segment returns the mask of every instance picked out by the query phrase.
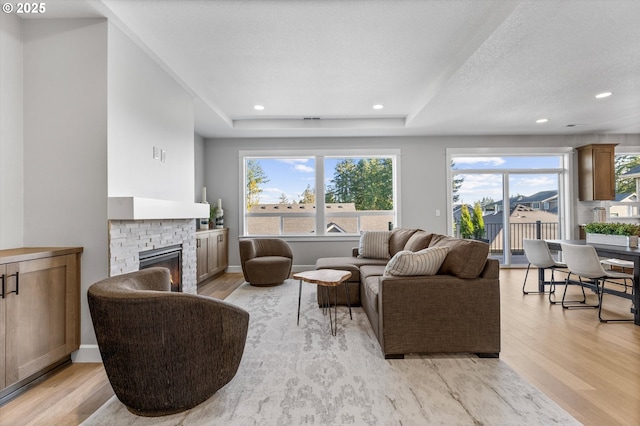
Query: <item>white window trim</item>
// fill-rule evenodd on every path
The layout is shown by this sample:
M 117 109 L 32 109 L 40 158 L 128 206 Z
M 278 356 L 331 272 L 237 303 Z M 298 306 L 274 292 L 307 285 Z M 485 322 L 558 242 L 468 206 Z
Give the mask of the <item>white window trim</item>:
M 252 236 L 246 235 L 245 194 L 246 158 L 305 158 L 313 157 L 316 161 L 316 191 L 321 187 L 324 195 L 324 157 L 384 158 L 393 157 L 393 180 L 395 184 L 393 188 L 394 208 L 394 223 L 395 227 L 401 227 L 401 190 L 400 174 L 401 162 L 401 149 L 342 149 L 310 150 L 298 149 L 296 150 L 238 150 L 240 192 L 239 203 L 239 239 L 247 238 L 276 237 L 273 235 L 260 235 Z M 324 197 L 316 197 L 316 235 L 312 236 L 308 235 L 278 235 L 277 237 L 289 241 L 317 241 L 321 240 L 340 241 L 353 241 L 358 239 L 358 235 L 328 235 L 324 233 Z M 321 161 L 322 167 L 318 167 Z

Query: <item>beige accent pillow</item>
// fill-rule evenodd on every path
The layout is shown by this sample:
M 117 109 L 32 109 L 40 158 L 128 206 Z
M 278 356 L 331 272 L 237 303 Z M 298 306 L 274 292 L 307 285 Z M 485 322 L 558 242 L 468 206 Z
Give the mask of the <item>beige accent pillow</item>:
M 402 276 L 435 275 L 439 270 L 449 251 L 449 247 L 436 247 L 432 248 L 428 248 L 415 252 L 404 250 L 397 253 L 387 264 L 384 271 L 385 276 L 391 275 Z
M 389 248 L 389 240 L 391 231 L 361 231 L 361 235 L 359 244 L 358 257 L 361 258 L 386 259 L 390 259 Z
M 404 247 L 404 250 L 408 250 L 414 252 L 422 250 L 429 247 L 429 244 L 433 235 L 433 234 L 425 232 L 427 231 L 418 230 L 409 238 Z
M 489 244 L 479 241 L 467 239 L 460 239 L 448 236 L 440 235 L 434 235 L 431 240 L 430 247 L 449 247 L 449 253 L 442 265 L 439 274 L 448 275 L 452 275 L 461 278 L 469 279 L 476 278 L 481 274 L 485 266 L 489 253 Z

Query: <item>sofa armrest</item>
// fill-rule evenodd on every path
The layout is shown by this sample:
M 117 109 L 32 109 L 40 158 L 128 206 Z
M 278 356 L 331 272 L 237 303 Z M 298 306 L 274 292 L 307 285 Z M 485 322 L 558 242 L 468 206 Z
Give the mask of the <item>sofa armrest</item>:
M 480 275 L 480 278 L 499 279 L 499 260 L 495 259 L 488 258 L 483 270 Z
M 385 355 L 404 354 L 414 352 L 432 353 L 455 352 L 490 353 L 494 354 L 500 352 L 500 295 L 499 280 L 486 278 L 464 279 L 446 275 L 412 277 L 381 277 L 379 291 L 379 339 Z

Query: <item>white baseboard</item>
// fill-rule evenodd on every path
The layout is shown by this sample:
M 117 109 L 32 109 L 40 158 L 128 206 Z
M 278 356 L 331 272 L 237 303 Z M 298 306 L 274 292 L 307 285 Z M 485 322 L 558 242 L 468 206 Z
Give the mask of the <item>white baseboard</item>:
M 102 363 L 102 359 L 97 344 L 90 345 L 81 345 L 78 351 L 76 351 L 71 354 L 72 362 L 75 363 Z

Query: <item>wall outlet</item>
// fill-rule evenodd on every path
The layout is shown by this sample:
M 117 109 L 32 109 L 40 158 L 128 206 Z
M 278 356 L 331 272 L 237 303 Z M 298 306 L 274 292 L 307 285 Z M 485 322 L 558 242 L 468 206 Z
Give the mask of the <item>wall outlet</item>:
M 436 217 L 440 217 L 441 213 L 439 209 L 436 209 L 435 211 L 435 215 Z

